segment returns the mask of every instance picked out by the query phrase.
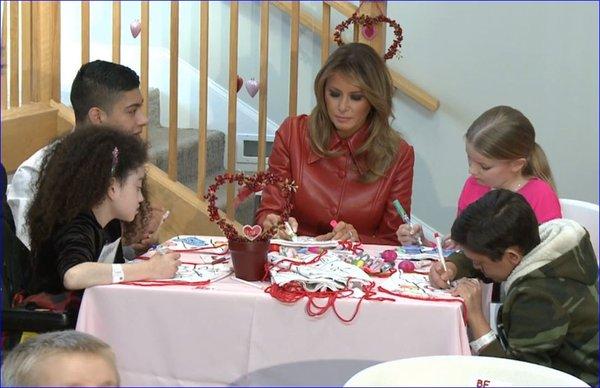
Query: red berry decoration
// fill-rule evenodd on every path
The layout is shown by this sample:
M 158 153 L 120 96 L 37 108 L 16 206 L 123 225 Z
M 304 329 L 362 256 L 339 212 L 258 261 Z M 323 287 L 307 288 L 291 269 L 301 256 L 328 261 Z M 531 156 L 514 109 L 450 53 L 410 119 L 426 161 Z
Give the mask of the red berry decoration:
M 221 213 L 216 206 L 218 188 L 225 183 L 236 183 L 251 193 L 261 191 L 268 185 L 278 185 L 285 203 L 281 216 L 281 223 L 288 221 L 292 207 L 292 197 L 293 193 L 297 188 L 293 181 L 270 172 L 259 172 L 253 175 L 248 176 L 243 173 L 227 173 L 215 176 L 215 183 L 208 188 L 207 192 L 204 196 L 208 203 L 207 209 L 210 221 L 216 223 L 222 231 L 229 241 L 235 241 L 243 242 L 252 241 L 266 241 L 270 240 L 279 228 L 279 225 L 274 225 L 271 229 L 263 231 L 261 235 L 250 240 L 245 236 L 241 236 L 233 225 L 220 215 Z
M 394 29 L 395 38 L 385 54 L 383 59 L 387 60 L 393 58 L 397 53 L 401 45 L 403 38 L 403 31 L 399 24 L 394 20 L 382 15 L 374 17 L 366 15 L 358 16 L 356 12 L 350 17 L 335 27 L 334 40 L 339 46 L 343 45 L 344 43 L 341 37 L 342 32 L 348 28 L 351 23 L 363 26 L 362 31 L 365 38 L 369 39 L 369 38 L 373 39 L 376 32 L 375 27 L 377 23 L 386 23 Z
M 398 264 L 398 268 L 404 272 L 410 273 L 415 271 L 415 266 L 413 262 L 409 260 L 403 260 Z

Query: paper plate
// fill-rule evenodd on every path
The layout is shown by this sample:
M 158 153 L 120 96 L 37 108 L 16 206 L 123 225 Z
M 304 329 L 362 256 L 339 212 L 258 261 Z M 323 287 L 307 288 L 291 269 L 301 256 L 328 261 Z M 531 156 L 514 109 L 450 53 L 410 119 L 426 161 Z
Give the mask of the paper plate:
M 292 247 L 308 247 L 331 248 L 336 248 L 338 245 L 338 241 L 334 240 L 320 241 L 315 240 L 314 237 L 302 236 L 298 236 L 296 241 L 287 240 L 281 239 L 271 239 L 271 244 L 275 244 L 283 246 Z
M 344 386 L 349 387 L 381 386 L 412 387 L 501 387 L 519 386 L 552 387 L 589 387 L 586 383 L 576 377 L 557 370 L 535 364 L 503 358 L 472 356 L 433 356 L 410 358 L 381 363 L 362 370 L 349 379 Z

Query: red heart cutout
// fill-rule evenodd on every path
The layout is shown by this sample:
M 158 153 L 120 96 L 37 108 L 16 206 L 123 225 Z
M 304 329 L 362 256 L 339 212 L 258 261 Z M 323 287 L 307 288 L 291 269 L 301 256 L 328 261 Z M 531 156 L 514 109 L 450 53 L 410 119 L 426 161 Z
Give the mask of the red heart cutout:
M 237 92 L 239 92 L 244 82 L 243 78 L 238 75 L 237 78 Z
M 365 25 L 361 30 L 361 32 L 364 38 L 370 41 L 370 40 L 374 39 L 377 34 L 377 29 L 375 25 Z
M 243 233 L 248 240 L 252 241 L 254 240 L 262 234 L 262 227 L 259 225 L 249 226 L 251 225 L 245 225 L 243 228 Z

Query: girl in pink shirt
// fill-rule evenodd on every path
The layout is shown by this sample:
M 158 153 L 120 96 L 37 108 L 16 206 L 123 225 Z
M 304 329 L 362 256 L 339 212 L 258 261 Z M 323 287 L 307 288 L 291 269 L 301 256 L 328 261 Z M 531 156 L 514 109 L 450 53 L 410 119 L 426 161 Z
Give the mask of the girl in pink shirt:
M 466 180 L 458 202 L 458 215 L 468 206 L 491 190 L 499 188 L 507 189 L 521 194 L 532 207 L 539 223 L 562 217 L 561 210 L 552 175 L 545 153 L 535 141 L 535 131 L 531 123 L 520 111 L 508 106 L 497 106 L 485 112 L 474 121 L 465 135 L 466 151 L 468 159 L 470 177 Z M 414 224 L 412 228 L 402 224 L 397 231 L 398 240 L 404 245 L 415 244 L 419 235 L 425 244 L 431 244 L 424 237 L 421 226 Z M 452 246 L 451 240 L 444 245 Z

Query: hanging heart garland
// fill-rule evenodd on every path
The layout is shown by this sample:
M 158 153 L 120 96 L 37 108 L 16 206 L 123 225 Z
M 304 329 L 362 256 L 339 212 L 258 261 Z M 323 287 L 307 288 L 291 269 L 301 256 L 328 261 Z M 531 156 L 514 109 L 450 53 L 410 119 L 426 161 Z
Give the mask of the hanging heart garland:
M 237 79 L 237 92 L 239 92 L 242 87 L 243 83 L 244 83 L 244 79 L 240 76 L 238 74 Z
M 135 20 L 130 23 L 130 30 L 133 37 L 133 38 L 137 38 L 141 31 L 141 24 L 140 20 Z
M 243 228 L 243 235 L 241 236 L 233 225 L 221 216 L 221 213 L 216 206 L 218 188 L 222 185 L 228 183 L 236 183 L 240 186 L 245 186 L 242 190 L 246 190 L 250 192 L 257 192 L 262 190 L 268 185 L 278 185 L 285 203 L 281 215 L 281 224 L 288 220 L 293 206 L 292 201 L 293 192 L 297 189 L 293 181 L 270 172 L 259 172 L 253 175 L 247 175 L 243 173 L 227 173 L 215 176 L 215 183 L 209 186 L 207 193 L 204 196 L 208 203 L 207 209 L 210 221 L 216 223 L 229 241 L 237 241 L 241 242 L 250 241 L 268 241 L 275 235 L 281 225 L 276 225 L 268 230 L 263 230 L 260 225 L 245 225 Z
M 245 87 L 250 96 L 253 97 L 256 95 L 259 90 L 259 82 L 254 79 L 255 78 L 250 78 L 246 83 Z
M 357 24 L 362 27 L 361 32 L 364 38 L 371 41 L 376 36 L 377 32 L 376 25 L 379 23 L 386 23 L 394 29 L 395 38 L 385 54 L 383 59 L 387 60 L 393 58 L 397 53 L 401 45 L 403 38 L 402 33 L 402 29 L 398 23 L 394 20 L 390 19 L 383 15 L 373 17 L 366 15 L 358 16 L 356 12 L 353 15 L 335 27 L 335 31 L 333 35 L 335 42 L 340 46 L 344 44 L 341 35 L 351 24 Z

